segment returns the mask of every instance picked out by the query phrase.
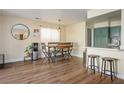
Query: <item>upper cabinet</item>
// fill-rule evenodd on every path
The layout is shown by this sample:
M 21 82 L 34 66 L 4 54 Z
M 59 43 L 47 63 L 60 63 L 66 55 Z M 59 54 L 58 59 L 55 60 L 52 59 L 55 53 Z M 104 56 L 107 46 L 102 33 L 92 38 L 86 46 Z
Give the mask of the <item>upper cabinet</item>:
M 118 9 L 96 9 L 92 10 L 90 10 L 87 12 L 87 16 L 88 20 L 89 18 L 93 18 L 99 16 L 106 14 L 107 14 L 120 10 Z
M 87 14 L 87 27 L 86 25 L 87 29 L 86 34 L 87 34 L 86 38 L 87 46 L 95 47 L 104 48 L 119 48 L 121 40 L 121 10 L 117 9 L 99 9 L 95 10 L 89 10 Z M 89 29 L 91 30 L 89 36 Z M 90 42 L 89 40 L 90 38 Z

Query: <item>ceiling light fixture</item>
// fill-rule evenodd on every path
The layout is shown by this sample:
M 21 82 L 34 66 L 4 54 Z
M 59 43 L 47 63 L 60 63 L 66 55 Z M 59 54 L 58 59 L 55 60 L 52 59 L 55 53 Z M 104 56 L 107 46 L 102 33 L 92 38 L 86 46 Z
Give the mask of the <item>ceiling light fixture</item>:
M 41 18 L 37 17 L 34 19 L 38 19 L 37 20 Z

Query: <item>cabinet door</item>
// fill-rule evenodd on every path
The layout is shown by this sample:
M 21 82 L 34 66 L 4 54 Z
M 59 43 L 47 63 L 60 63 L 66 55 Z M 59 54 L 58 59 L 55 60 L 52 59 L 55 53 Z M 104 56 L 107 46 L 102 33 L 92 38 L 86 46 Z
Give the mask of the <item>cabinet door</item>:
M 110 35 L 111 39 L 113 37 L 120 37 L 121 27 L 122 26 L 114 26 L 116 27 L 111 27 L 110 30 Z
M 108 45 L 108 27 L 103 27 L 105 28 L 98 28 L 94 29 L 94 45 L 95 47 L 106 48 Z

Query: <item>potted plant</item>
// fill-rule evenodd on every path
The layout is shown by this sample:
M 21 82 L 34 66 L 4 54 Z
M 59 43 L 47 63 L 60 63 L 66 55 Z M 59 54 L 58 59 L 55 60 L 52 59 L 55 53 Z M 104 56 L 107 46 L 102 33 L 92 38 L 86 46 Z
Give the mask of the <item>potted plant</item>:
M 32 44 L 28 46 L 27 46 L 24 52 L 26 56 L 30 56 L 32 53 L 32 47 L 33 49 Z

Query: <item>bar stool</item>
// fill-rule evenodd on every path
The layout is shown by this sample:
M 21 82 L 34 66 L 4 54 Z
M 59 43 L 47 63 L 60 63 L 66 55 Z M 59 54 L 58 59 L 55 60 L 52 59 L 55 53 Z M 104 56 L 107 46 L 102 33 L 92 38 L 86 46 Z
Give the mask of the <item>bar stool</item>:
M 88 58 L 87 69 L 90 69 L 92 73 L 93 70 L 94 75 L 96 70 L 99 72 L 99 60 L 100 56 L 98 55 L 91 54 L 87 56 L 89 57 Z M 90 65 L 89 63 L 90 61 Z
M 113 82 L 113 76 L 115 79 L 115 76 L 117 76 L 117 61 L 119 59 L 108 57 L 103 57 L 102 60 L 101 75 L 101 78 L 104 73 L 104 77 L 106 75 L 110 75 L 106 73 L 107 71 L 110 72 L 111 79 Z M 108 68 L 109 66 L 109 70 Z M 109 65 L 108 66 L 108 64 L 109 64 Z M 116 75 L 115 75 L 115 74 L 116 74 Z

